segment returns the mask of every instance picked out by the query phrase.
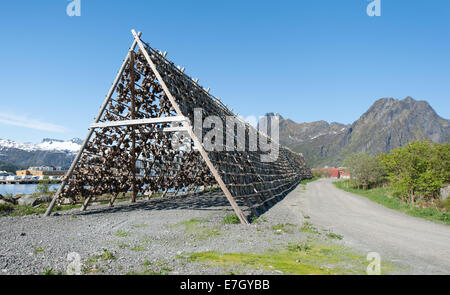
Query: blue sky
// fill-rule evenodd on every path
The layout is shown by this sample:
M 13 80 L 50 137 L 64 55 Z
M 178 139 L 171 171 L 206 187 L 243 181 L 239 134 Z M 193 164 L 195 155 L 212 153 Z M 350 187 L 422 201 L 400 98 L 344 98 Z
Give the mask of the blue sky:
M 74 137 L 84 137 L 103 100 L 132 41 L 130 29 L 134 28 L 143 32 L 142 38 L 156 48 L 168 52 L 168 58 L 186 69 L 187 74 L 200 79 L 200 84 L 220 98 L 242 116 L 260 116 L 267 112 L 277 112 L 298 122 L 322 120 L 352 123 L 377 99 L 383 97 L 403 98 L 409 96 L 422 100 L 427 100 L 440 116 L 450 118 L 450 0 L 381 0 L 381 17 L 370 17 L 365 13 L 369 0 L 225 1 L 149 1 L 119 1 L 81 0 L 81 17 L 68 17 L 65 9 L 70 1 L 63 0 L 27 1 L 2 1 L 0 11 L 0 31 L 1 35 L 0 56 L 0 138 L 29 142 L 38 142 L 45 137 L 68 139 Z

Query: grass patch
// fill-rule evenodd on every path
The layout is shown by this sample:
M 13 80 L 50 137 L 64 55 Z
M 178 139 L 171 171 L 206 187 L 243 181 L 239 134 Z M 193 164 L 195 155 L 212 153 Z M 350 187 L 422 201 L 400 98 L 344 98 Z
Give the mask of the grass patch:
M 208 187 L 210 188 L 205 188 L 204 191 L 207 192 L 212 192 L 219 191 L 222 189 L 219 187 Z
M 116 233 L 115 231 L 115 235 L 119 237 L 125 237 L 130 236 L 131 233 L 129 232 L 124 231 L 120 230 L 119 229 Z
M 163 275 L 163 273 L 159 272 L 155 272 L 151 270 L 137 271 L 133 271 L 135 270 L 131 271 L 130 271 L 125 274 L 126 275 L 136 275 L 134 276 L 139 275 Z
M 54 275 L 53 268 L 48 268 L 50 269 L 44 269 L 43 274 L 44 275 Z
M 87 259 L 83 265 L 82 270 L 83 274 L 96 274 L 104 271 L 100 266 L 100 261 L 112 261 L 117 259 L 113 253 L 107 249 L 103 249 L 103 252 L 99 254 L 92 255 Z
M 148 226 L 148 224 L 136 224 L 132 225 L 134 228 L 144 228 Z
M 111 260 L 116 260 L 116 258 L 112 252 L 111 252 L 107 249 L 103 249 L 103 253 L 98 257 L 101 258 L 101 259 L 106 261 Z
M 147 249 L 145 247 L 141 246 L 136 246 L 132 248 L 129 249 L 136 252 L 146 251 Z
M 401 200 L 394 197 L 390 197 L 392 193 L 389 187 L 384 188 L 382 187 L 365 190 L 352 187 L 352 183 L 351 180 L 343 180 L 341 181 L 333 182 L 334 186 L 345 191 L 359 195 L 367 198 L 377 203 L 389 208 L 402 212 L 411 216 L 423 218 L 434 221 L 437 221 L 445 224 L 450 225 L 450 212 L 445 212 L 436 208 L 431 207 L 427 208 L 421 208 L 402 202 Z
M 238 216 L 235 214 L 229 214 L 224 217 L 223 216 L 222 222 L 225 224 L 239 224 L 241 223 Z
M 187 228 L 195 227 L 202 223 L 208 222 L 208 220 L 203 218 L 192 218 L 192 219 L 184 221 L 174 224 L 169 227 L 173 227 L 184 226 Z
M 338 234 L 332 233 L 334 232 L 329 232 L 328 234 L 327 232 L 327 237 L 331 239 L 333 239 L 342 240 L 343 238 L 343 236 Z
M 0 213 L 8 213 L 14 210 L 14 205 L 7 203 L 5 204 L 0 204 Z
M 269 221 L 268 220 L 266 217 L 261 216 L 259 217 L 255 215 L 254 215 L 250 217 L 250 222 L 256 224 L 261 224 Z
M 116 198 L 115 203 L 120 203 L 128 201 L 128 199 L 126 198 L 119 198 L 121 199 L 117 199 Z M 109 201 L 108 202 L 109 204 Z
M 42 205 L 34 207 L 29 206 L 15 205 L 13 206 L 13 210 L 7 215 L 12 216 L 22 216 L 36 214 L 41 214 L 45 213 L 47 206 Z
M 222 253 L 213 251 L 193 253 L 184 256 L 188 261 L 202 263 L 213 266 L 218 266 L 224 268 L 224 273 L 233 272 L 238 273 L 243 269 L 251 269 L 277 271 L 286 274 L 304 275 L 309 274 L 365 274 L 367 264 L 365 257 L 351 252 L 347 249 L 340 246 L 330 245 L 312 245 L 302 243 L 298 244 L 289 245 L 286 249 L 270 250 L 258 254 L 250 253 Z
M 36 254 L 41 253 L 45 251 L 45 248 L 43 247 L 41 248 L 37 248 L 32 251 Z
M 173 270 L 169 267 L 163 262 L 159 262 L 153 263 L 147 260 L 145 260 L 141 265 L 146 269 L 139 271 L 137 271 L 133 270 L 126 273 L 126 275 L 166 275 Z
M 187 235 L 191 236 L 194 240 L 201 241 L 208 239 L 208 238 L 221 235 L 220 228 L 219 226 L 213 227 L 209 227 L 203 224 L 209 221 L 206 219 L 198 218 L 194 218 L 189 220 L 178 223 L 170 226 L 172 227 L 183 226 L 185 227 L 185 231 Z
M 300 181 L 300 184 L 302 184 L 306 185 L 308 183 L 313 182 L 321 178 L 319 177 L 314 177 L 310 179 L 304 179 Z
M 194 233 L 194 238 L 200 241 L 205 240 L 212 237 L 216 237 L 221 235 L 221 233 L 218 227 L 211 228 L 207 227 L 205 227 Z
M 131 246 L 127 244 L 122 242 L 118 242 L 120 243 L 116 243 L 116 245 L 121 249 L 128 248 Z
M 148 269 L 141 271 L 130 271 L 125 274 L 128 275 L 167 275 L 173 269 L 166 267 L 165 267 L 157 271 L 153 271 L 155 270 Z
M 288 251 L 293 252 L 306 252 L 312 249 L 311 245 L 310 245 L 307 243 L 302 243 L 298 244 L 292 244 L 287 246 Z
M 82 272 L 86 274 L 95 274 L 103 271 L 99 264 L 100 261 L 112 261 L 117 259 L 114 254 L 107 249 L 103 249 L 103 252 L 100 254 L 91 255 L 85 262 L 83 265 Z
M 288 223 L 284 223 L 286 224 L 277 224 L 272 226 L 271 229 L 275 231 L 275 234 L 281 234 L 282 232 L 287 233 L 291 233 L 293 232 L 293 228 L 297 226 L 296 225 Z
M 318 230 L 312 223 L 308 222 L 304 222 L 300 230 L 300 231 L 309 233 L 318 234 L 319 234 L 319 232 Z
M 0 213 L 5 212 L 7 216 L 21 216 L 37 214 L 44 214 L 47 209 L 48 204 L 41 204 L 37 206 L 33 207 L 32 206 L 12 205 L 11 203 L 11 206 L 7 206 L 7 211 L 2 211 L 1 204 L 0 207 Z M 81 208 L 81 205 L 77 204 L 73 205 L 55 206 L 53 210 L 54 212 L 59 211 L 64 211 L 71 210 L 77 208 Z
M 57 206 L 54 207 L 53 211 L 65 211 L 74 209 L 79 208 L 83 207 L 82 206 L 81 204 L 75 204 L 71 205 Z M 45 203 L 45 209 L 47 209 L 47 205 Z
M 152 239 L 149 237 L 144 237 L 140 239 L 141 242 L 145 244 L 150 244 L 152 243 Z
M 306 191 L 306 187 L 308 183 L 318 180 L 321 177 L 314 177 L 310 179 L 304 179 L 300 181 L 300 183 L 299 187 L 304 191 Z

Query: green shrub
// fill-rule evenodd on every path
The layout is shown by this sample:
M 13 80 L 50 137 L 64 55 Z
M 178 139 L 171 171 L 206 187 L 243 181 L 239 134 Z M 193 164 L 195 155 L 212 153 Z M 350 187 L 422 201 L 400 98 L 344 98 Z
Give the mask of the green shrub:
M 7 203 L 5 204 L 0 204 L 0 213 L 8 213 L 14 210 L 14 206 L 11 204 Z
M 239 224 L 241 223 L 239 217 L 235 214 L 227 214 L 222 220 L 223 223 L 228 224 Z
M 386 170 L 393 189 L 396 196 L 400 198 L 404 201 L 408 201 L 414 204 L 418 199 L 423 198 L 426 200 L 434 199 L 439 197 L 440 189 L 444 184 L 450 182 L 450 143 L 439 144 L 426 141 L 416 141 L 407 144 L 406 146 L 393 150 L 388 154 L 383 154 L 378 157 L 380 161 Z
M 41 193 L 45 193 L 45 194 L 50 192 L 50 181 L 48 179 L 44 179 L 40 181 L 36 188 L 36 192 Z

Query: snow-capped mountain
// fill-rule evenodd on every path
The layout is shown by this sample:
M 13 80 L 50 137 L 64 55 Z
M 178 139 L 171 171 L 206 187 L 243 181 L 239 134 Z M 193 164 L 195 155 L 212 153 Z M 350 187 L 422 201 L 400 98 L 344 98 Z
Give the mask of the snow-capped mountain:
M 75 153 L 80 149 L 81 145 L 81 140 L 77 138 L 67 141 L 45 138 L 42 142 L 37 144 L 27 143 L 22 143 L 10 140 L 0 139 L 0 150 L 9 149 L 18 149 L 30 152 L 33 151 L 55 151 Z
M 37 144 L 29 143 L 22 143 L 10 140 L 0 139 L 0 168 L 11 170 L 22 169 L 32 166 L 56 166 L 65 168 L 69 167 L 75 155 L 81 147 L 82 143 L 80 139 L 76 138 L 66 141 L 46 138 L 42 142 Z

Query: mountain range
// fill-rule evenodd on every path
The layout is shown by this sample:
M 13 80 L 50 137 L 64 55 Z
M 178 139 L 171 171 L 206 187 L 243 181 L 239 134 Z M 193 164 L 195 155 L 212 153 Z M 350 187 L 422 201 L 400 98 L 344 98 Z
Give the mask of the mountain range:
M 23 168 L 27 168 L 30 166 L 39 166 L 43 165 L 48 166 L 57 166 L 66 168 L 69 167 L 76 153 L 80 148 L 82 143 L 81 139 L 76 138 L 66 141 L 56 139 L 44 138 L 40 144 L 22 143 L 10 140 L 0 139 L 0 170 L 7 170 L 12 171 Z
M 289 119 L 285 119 L 279 115 L 280 123 L 280 143 L 289 147 L 296 152 L 301 152 L 311 167 L 326 166 L 340 166 L 345 158 L 352 153 L 367 152 L 374 154 L 384 153 L 415 140 L 428 140 L 441 143 L 450 141 L 450 120 L 440 117 L 426 101 L 419 101 L 409 97 L 402 100 L 391 98 L 383 98 L 378 100 L 357 120 L 351 124 L 343 124 L 335 122 L 318 121 L 309 123 L 297 123 Z
M 378 100 L 357 120 L 351 124 L 345 124 L 334 122 L 319 121 L 306 123 L 297 123 L 278 114 L 270 113 L 265 115 L 279 117 L 280 129 L 280 143 L 297 152 L 301 152 L 311 167 L 328 166 L 340 166 L 345 158 L 352 153 L 367 152 L 374 154 L 384 153 L 412 141 L 425 139 L 440 143 L 450 142 L 450 120 L 441 118 L 426 101 L 419 101 L 409 97 L 402 100 L 391 98 L 383 98 Z M 57 166 L 68 168 L 82 143 L 81 139 L 75 138 L 67 141 L 45 138 L 40 144 L 22 143 L 0 139 L 0 170 L 14 170 L 31 166 Z

